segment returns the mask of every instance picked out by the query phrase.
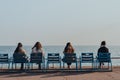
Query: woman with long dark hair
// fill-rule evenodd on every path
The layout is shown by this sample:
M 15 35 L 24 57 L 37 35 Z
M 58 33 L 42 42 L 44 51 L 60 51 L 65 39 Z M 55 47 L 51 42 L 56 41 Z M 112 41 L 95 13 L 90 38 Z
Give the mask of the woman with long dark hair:
M 21 57 L 22 56 L 22 58 L 21 59 L 26 58 L 25 50 L 23 49 L 23 46 L 22 43 L 18 43 L 18 44 L 14 52 L 13 57 L 17 59 L 16 57 Z M 24 64 L 23 62 L 21 62 L 21 70 L 23 70 Z M 20 55 L 22 55 L 20 56 Z
M 67 53 L 71 54 L 74 53 L 74 49 L 71 44 L 72 43 L 68 42 L 65 47 L 63 52 L 64 54 Z M 69 70 L 70 68 L 71 63 L 67 63 L 68 67 Z

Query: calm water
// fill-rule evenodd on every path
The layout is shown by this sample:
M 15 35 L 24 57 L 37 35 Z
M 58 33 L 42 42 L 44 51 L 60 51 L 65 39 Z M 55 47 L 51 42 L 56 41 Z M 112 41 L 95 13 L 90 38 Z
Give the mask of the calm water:
M 94 54 L 94 56 L 96 56 L 98 48 L 100 47 L 98 46 L 74 46 L 75 52 L 77 55 L 78 58 L 82 52 L 93 52 Z M 63 58 L 63 53 L 62 53 L 64 49 L 64 46 L 43 46 L 43 51 L 44 49 L 45 56 L 47 56 L 47 53 L 60 53 Z M 8 53 L 10 58 L 11 56 L 12 58 L 12 55 L 16 47 L 17 46 L 0 46 L 0 53 Z M 120 57 L 120 46 L 108 46 L 109 49 L 112 57 Z M 26 54 L 29 56 L 30 55 L 32 46 L 24 46 L 25 51 L 26 49 Z M 118 60 L 112 60 L 113 65 L 120 65 L 120 59 Z

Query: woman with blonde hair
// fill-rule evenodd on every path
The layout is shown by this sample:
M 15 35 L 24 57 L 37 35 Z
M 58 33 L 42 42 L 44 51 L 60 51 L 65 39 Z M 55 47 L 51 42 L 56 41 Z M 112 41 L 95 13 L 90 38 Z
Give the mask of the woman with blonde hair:
M 42 53 L 43 55 L 43 51 L 42 46 L 40 42 L 36 42 L 34 46 L 32 48 L 32 53 Z
M 43 57 L 44 55 L 41 43 L 40 42 L 36 42 L 34 46 L 32 48 L 32 54 L 40 54 L 38 53 L 42 54 Z M 36 63 L 38 64 L 38 68 L 41 69 L 41 63 Z

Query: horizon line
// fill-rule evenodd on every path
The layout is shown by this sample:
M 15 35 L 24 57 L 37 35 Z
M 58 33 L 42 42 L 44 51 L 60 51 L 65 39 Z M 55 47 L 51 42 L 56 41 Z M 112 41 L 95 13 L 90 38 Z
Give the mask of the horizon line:
M 89 45 L 83 44 L 85 45 L 72 45 L 75 46 L 101 46 L 99 45 Z M 65 46 L 67 44 L 63 45 L 55 44 L 57 45 L 41 45 L 44 46 Z M 0 45 L 1 46 L 17 46 L 17 44 L 15 45 Z M 120 45 L 106 45 L 109 46 L 120 46 Z M 25 46 L 35 46 L 33 45 L 22 45 Z

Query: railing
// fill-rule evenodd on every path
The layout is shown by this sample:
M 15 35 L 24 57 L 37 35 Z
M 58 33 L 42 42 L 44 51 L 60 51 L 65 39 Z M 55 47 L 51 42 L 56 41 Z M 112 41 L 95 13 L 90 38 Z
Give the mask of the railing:
M 111 59 L 120 59 L 120 57 L 111 57 Z

